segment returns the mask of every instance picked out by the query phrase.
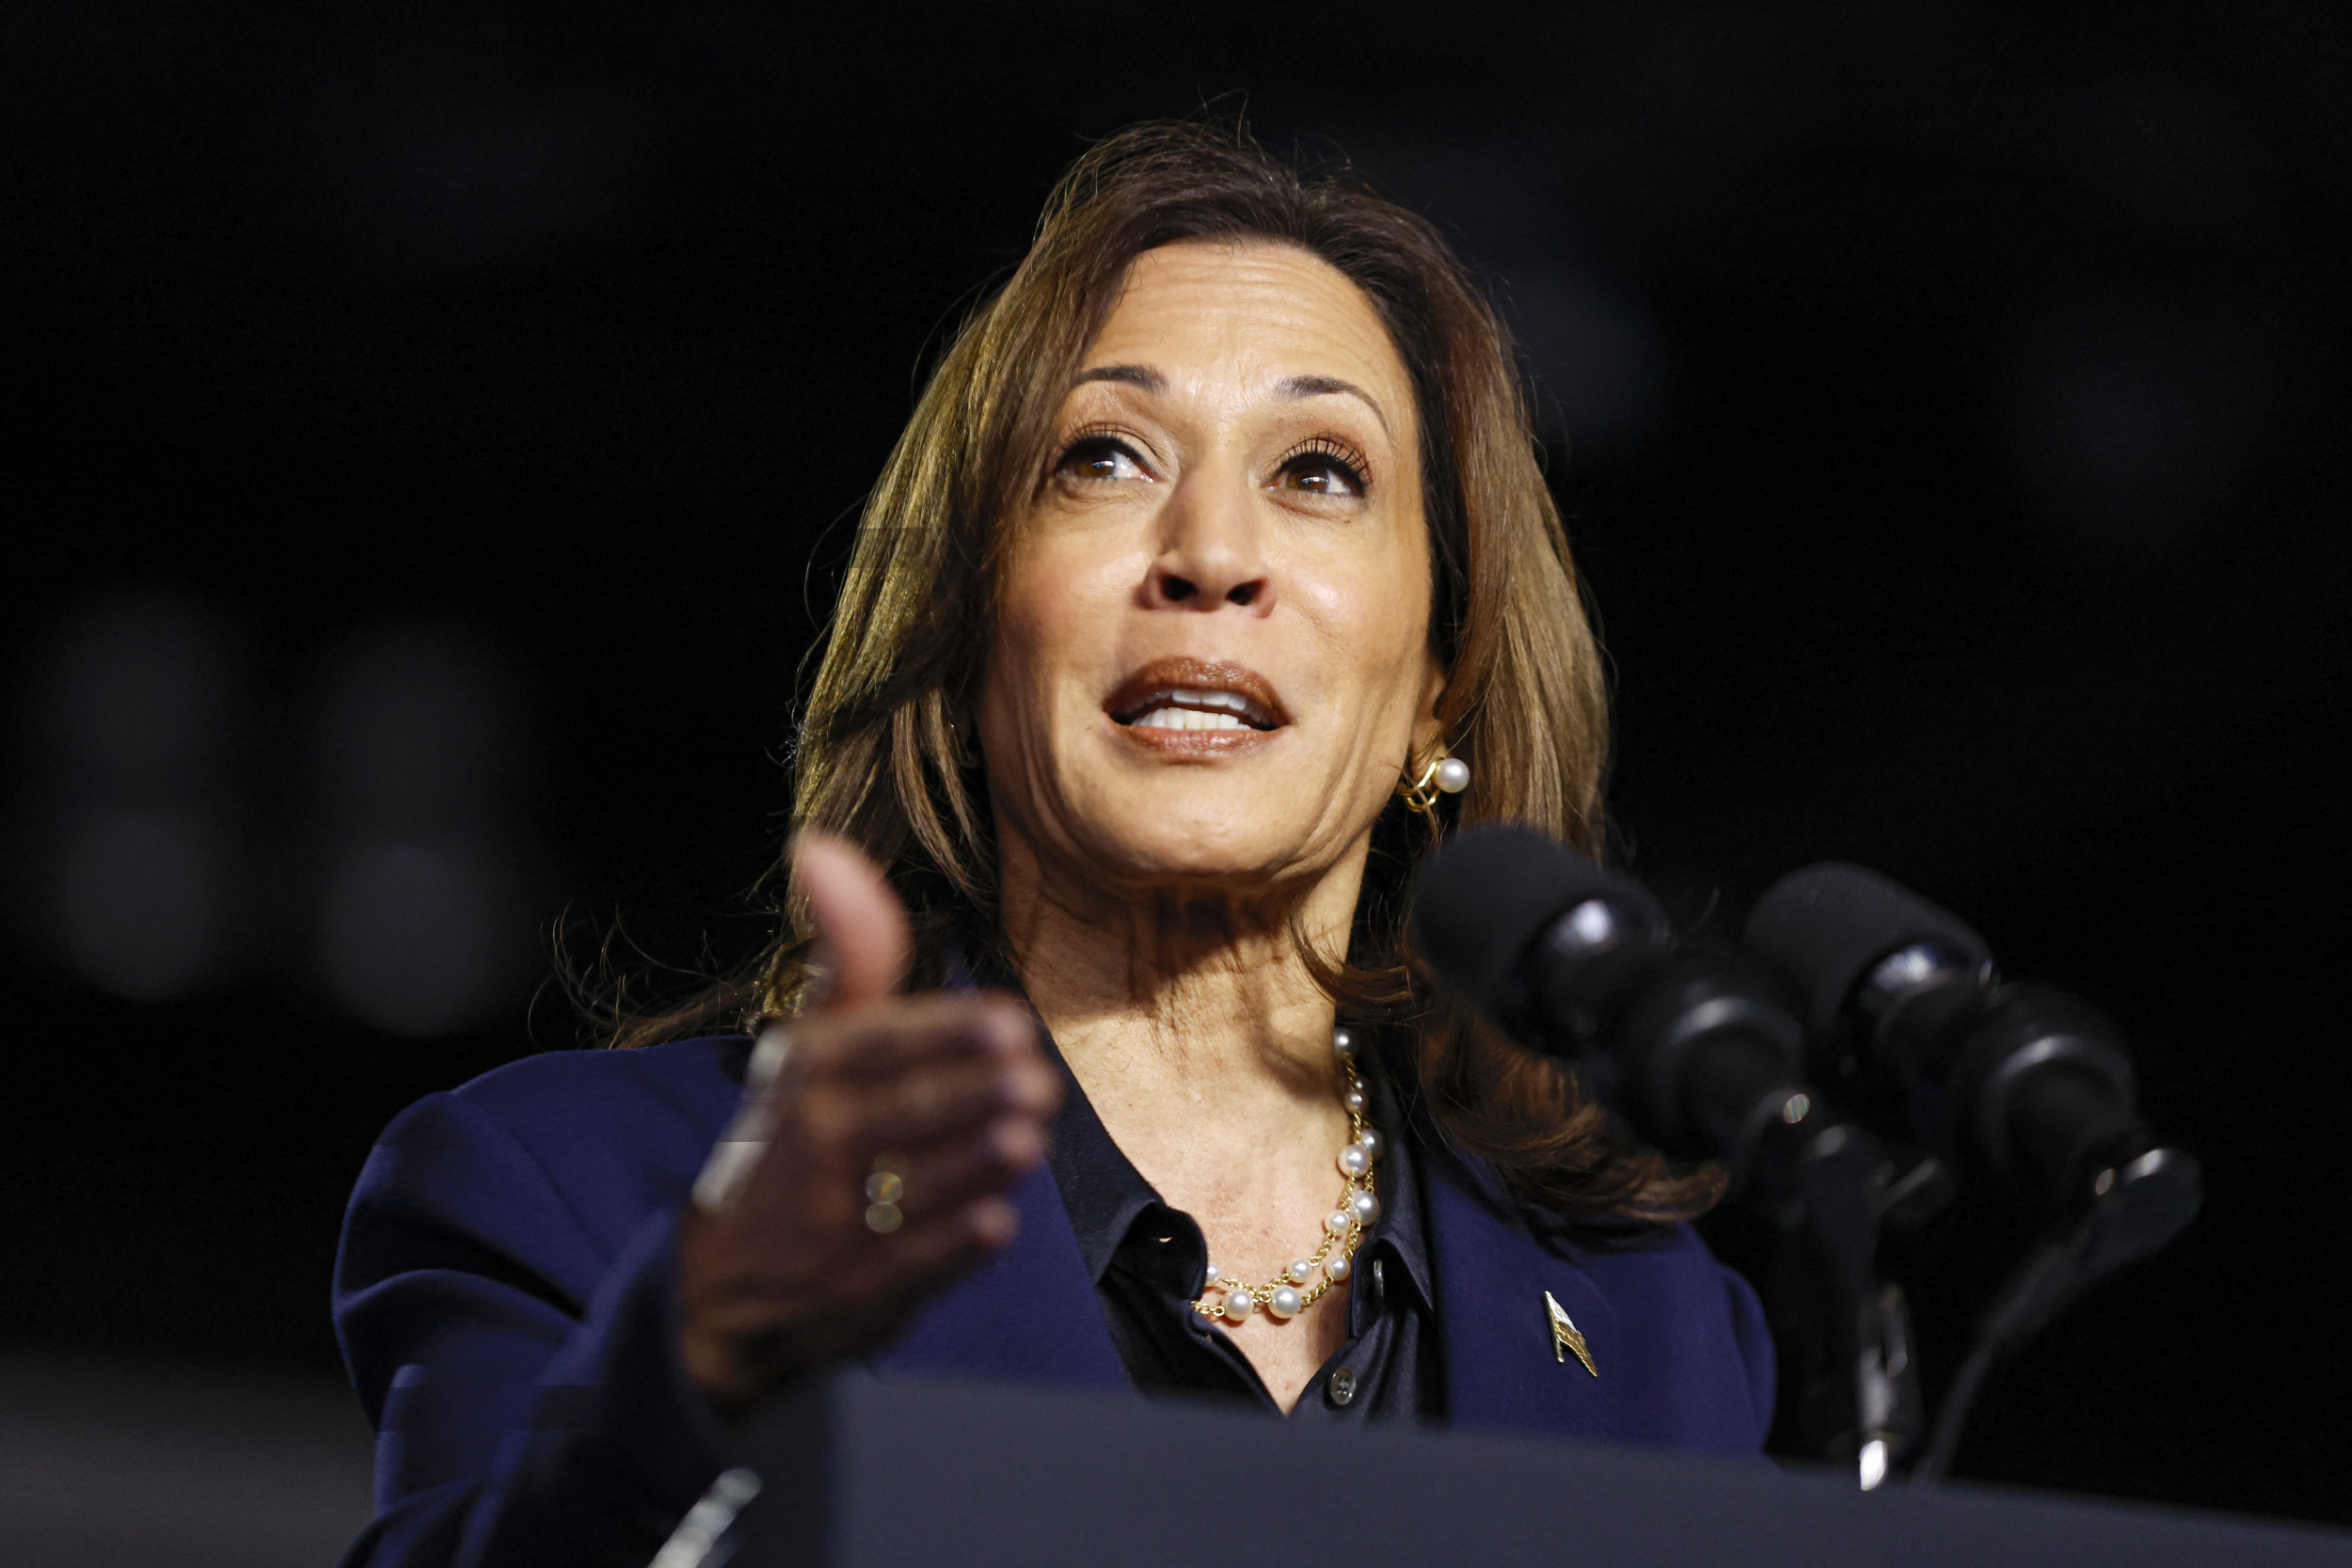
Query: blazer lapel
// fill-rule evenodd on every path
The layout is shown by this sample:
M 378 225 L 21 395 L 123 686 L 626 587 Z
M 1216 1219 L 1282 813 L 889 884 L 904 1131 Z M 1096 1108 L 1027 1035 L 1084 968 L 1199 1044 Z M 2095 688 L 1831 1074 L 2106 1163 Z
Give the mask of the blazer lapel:
M 1615 1433 L 1617 1394 L 1633 1370 L 1617 1362 L 1618 1377 L 1611 1378 L 1617 1328 L 1610 1305 L 1582 1269 L 1540 1246 L 1494 1169 L 1485 1162 L 1433 1147 L 1428 1163 L 1429 1221 L 1445 1350 L 1449 1417 L 1454 1426 L 1600 1438 Z M 1589 1372 L 1573 1354 L 1557 1358 L 1545 1297 L 1549 1291 L 1584 1336 L 1597 1372 Z
M 1050 1168 L 1042 1164 L 1009 1194 L 1020 1218 L 1019 1234 L 1004 1250 L 932 1299 L 896 1343 L 870 1358 L 877 1370 L 937 1371 L 990 1378 L 1125 1387 L 1129 1384 Z

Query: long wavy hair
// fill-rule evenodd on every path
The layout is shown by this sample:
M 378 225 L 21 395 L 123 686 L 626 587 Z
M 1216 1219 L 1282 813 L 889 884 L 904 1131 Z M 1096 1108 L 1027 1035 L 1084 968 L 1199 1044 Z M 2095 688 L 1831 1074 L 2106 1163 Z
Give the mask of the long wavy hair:
M 1410 376 L 1418 407 L 1433 580 L 1430 636 L 1448 678 L 1436 715 L 1473 782 L 1447 809 L 1455 823 L 1522 822 L 1599 854 L 1608 718 L 1602 671 L 1507 339 L 1481 291 L 1437 229 L 1343 170 L 1314 178 L 1265 150 L 1239 127 L 1184 122 L 1138 126 L 1100 142 L 1072 166 L 1051 194 L 1030 251 L 1006 282 L 972 312 L 935 369 L 866 507 L 795 748 L 794 825 L 842 834 L 882 864 L 914 918 L 916 985 L 941 984 L 955 953 L 1010 962 L 996 929 L 997 863 L 983 766 L 971 745 L 1008 524 L 1026 514 L 1046 480 L 1057 407 L 1138 255 L 1186 240 L 1288 245 L 1324 261 L 1356 283 L 1376 310 Z M 1567 1073 L 1514 1047 L 1414 974 L 1405 942 L 1406 891 L 1432 835 L 1396 800 L 1379 820 L 1345 961 L 1309 960 L 1344 1016 L 1405 1042 L 1420 1101 L 1446 1137 L 1495 1164 L 1521 1196 L 1563 1213 L 1664 1221 L 1703 1212 L 1724 1185 L 1714 1166 L 1681 1167 L 1623 1137 Z M 684 1007 L 634 1021 L 613 1043 L 645 1044 L 732 1018 L 745 1026 L 796 1010 L 810 977 L 808 911 L 787 895 L 774 941 L 753 967 Z

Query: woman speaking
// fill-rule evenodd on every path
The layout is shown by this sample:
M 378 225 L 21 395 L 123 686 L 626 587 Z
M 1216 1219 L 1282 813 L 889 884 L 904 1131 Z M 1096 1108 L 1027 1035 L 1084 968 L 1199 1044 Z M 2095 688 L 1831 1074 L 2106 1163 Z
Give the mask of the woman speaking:
M 1624 1141 L 1562 1071 L 1511 1047 L 1414 977 L 1403 943 L 1404 895 L 1416 861 L 1452 823 L 1516 819 L 1596 848 L 1606 726 L 1599 666 L 1503 337 L 1481 295 L 1429 224 L 1347 182 L 1310 182 L 1235 134 L 1188 126 L 1131 131 L 1094 149 L 1061 182 L 1025 262 L 956 338 L 871 496 L 799 738 L 787 919 L 756 973 L 614 1050 L 534 1055 L 411 1108 L 388 1131 L 358 1181 L 338 1265 L 337 1325 L 378 1441 L 378 1516 L 350 1560 L 389 1564 L 644 1561 L 729 1459 L 729 1421 L 787 1380 L 830 1361 L 1219 1398 L 1300 1420 L 1408 1419 L 1753 1453 L 1770 1418 L 1772 1352 L 1754 1296 L 1685 1227 L 1722 1183 Z

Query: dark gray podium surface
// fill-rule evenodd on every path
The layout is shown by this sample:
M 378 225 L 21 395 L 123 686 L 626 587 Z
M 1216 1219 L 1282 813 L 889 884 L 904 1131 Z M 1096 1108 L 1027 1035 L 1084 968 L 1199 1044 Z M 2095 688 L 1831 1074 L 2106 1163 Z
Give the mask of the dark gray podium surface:
M 1859 1491 L 1834 1478 L 1658 1451 L 1397 1429 L 1357 1432 L 1293 1427 L 1260 1416 L 1031 1386 L 878 1379 L 844 1372 L 771 1409 L 748 1434 L 747 1459 L 764 1485 L 742 1517 L 734 1568 L 879 1568 L 882 1565 L 1083 1563 L 1099 1568 L 1319 1561 L 1342 1566 L 1568 1563 L 1578 1568 L 1858 1568 L 2053 1564 L 2074 1568 L 2352 1563 L 2352 1533 L 1965 1485 Z

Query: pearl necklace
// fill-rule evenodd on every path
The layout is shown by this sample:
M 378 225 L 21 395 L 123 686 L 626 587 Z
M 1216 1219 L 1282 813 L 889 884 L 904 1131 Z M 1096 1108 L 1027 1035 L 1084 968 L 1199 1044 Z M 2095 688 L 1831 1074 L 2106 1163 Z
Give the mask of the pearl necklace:
M 1351 1138 L 1335 1159 L 1345 1183 L 1338 1204 L 1325 1218 L 1322 1243 L 1312 1255 L 1293 1259 L 1283 1274 L 1258 1285 L 1248 1285 L 1209 1263 L 1200 1298 L 1194 1309 L 1206 1319 L 1223 1318 L 1237 1325 L 1260 1309 L 1278 1322 L 1286 1322 L 1318 1300 L 1329 1287 L 1349 1277 L 1352 1255 L 1367 1227 L 1376 1220 L 1381 1210 L 1375 1190 L 1375 1164 L 1382 1150 L 1381 1133 L 1366 1124 L 1367 1101 L 1353 1061 L 1355 1043 L 1347 1029 L 1333 1029 L 1334 1053 L 1346 1084 L 1342 1098 L 1350 1121 Z

